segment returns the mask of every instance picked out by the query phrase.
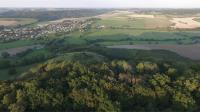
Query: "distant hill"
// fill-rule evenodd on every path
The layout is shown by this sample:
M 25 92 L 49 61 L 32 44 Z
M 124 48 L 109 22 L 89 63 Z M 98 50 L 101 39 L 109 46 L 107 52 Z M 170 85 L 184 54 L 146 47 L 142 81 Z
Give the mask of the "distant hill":
M 82 17 L 95 16 L 106 12 L 110 10 L 111 9 L 105 10 L 107 9 L 92 9 L 94 10 L 88 9 L 73 9 L 63 10 L 59 9 L 61 10 L 57 10 L 53 9 L 55 10 L 40 9 L 36 10 L 38 9 L 31 9 L 29 10 L 11 10 L 4 12 L 0 15 L 0 17 L 7 18 L 34 18 L 40 20 L 38 21 L 43 21 L 54 20 L 62 18 L 75 18 Z

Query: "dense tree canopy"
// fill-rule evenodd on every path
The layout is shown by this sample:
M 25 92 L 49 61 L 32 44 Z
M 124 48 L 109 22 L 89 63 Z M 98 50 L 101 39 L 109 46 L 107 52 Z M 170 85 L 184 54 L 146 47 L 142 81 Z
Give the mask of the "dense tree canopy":
M 20 79 L 13 81 L 4 81 L 0 82 L 0 109 L 3 111 L 19 112 L 28 111 L 134 111 L 196 111 L 200 109 L 199 104 L 200 106 L 200 75 L 192 69 L 190 70 L 194 71 L 187 75 L 183 74 L 174 78 L 174 75 L 179 71 L 169 65 L 167 70 L 161 71 L 158 64 L 149 62 L 140 62 L 135 66 L 125 61 L 117 60 L 105 63 L 98 63 L 84 66 L 78 62 L 75 62 L 63 60 L 51 60 L 33 69 L 25 74 Z

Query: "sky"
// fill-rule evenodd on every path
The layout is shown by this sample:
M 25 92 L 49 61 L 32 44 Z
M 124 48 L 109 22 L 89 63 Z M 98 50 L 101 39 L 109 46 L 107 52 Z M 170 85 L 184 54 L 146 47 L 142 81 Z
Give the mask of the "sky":
M 0 0 L 0 7 L 29 7 L 48 8 L 200 8 L 200 0 Z

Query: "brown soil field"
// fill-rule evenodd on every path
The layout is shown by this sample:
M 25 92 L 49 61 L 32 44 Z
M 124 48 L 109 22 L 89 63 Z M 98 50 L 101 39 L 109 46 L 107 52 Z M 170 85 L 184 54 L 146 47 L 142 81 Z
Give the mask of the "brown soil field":
M 200 28 L 200 22 L 198 22 L 194 20 L 196 17 L 188 17 L 184 18 L 174 18 L 170 21 L 176 25 L 170 27 L 173 27 L 171 28 L 185 29 L 191 29 Z
M 184 57 L 185 57 L 195 60 L 200 60 L 200 44 L 194 44 L 192 45 L 122 45 L 106 46 L 109 48 L 116 48 L 131 49 L 135 49 L 150 50 L 166 50 L 174 52 Z
M 7 26 L 16 25 L 18 22 L 19 21 L 9 20 L 0 20 L 0 25 Z
M 13 26 L 20 25 L 24 25 L 32 23 L 37 22 L 37 20 L 32 18 L 0 18 L 0 25 L 7 26 Z
M 128 15 L 129 17 L 136 18 L 154 18 L 154 15 L 150 15 L 138 14 L 131 14 L 133 15 Z

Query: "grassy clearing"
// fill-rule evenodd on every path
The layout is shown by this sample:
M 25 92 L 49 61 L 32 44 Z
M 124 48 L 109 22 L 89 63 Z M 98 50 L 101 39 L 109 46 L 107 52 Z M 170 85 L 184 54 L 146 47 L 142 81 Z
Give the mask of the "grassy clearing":
M 20 47 L 32 45 L 38 44 L 44 41 L 40 40 L 18 40 L 16 41 L 8 42 L 4 43 L 0 43 L 0 50 L 4 50 L 7 49 Z
M 68 45 L 72 45 L 70 44 L 77 45 L 84 45 L 88 43 L 83 39 L 79 38 L 65 38 L 65 44 Z
M 27 71 L 29 69 L 37 65 L 38 64 L 31 64 L 33 65 L 22 66 L 14 68 L 18 71 L 17 72 L 15 75 L 12 75 L 8 74 L 8 70 L 10 69 L 0 69 L 0 80 L 8 80 L 13 79 L 19 76 L 23 73 Z
M 62 55 L 64 56 L 60 56 L 57 58 L 53 59 L 53 61 L 61 60 L 65 59 L 73 61 L 78 61 L 83 64 L 95 64 L 93 63 L 103 62 L 107 60 L 106 57 L 105 57 L 102 55 L 96 54 L 98 53 L 88 52 L 73 52 L 71 53 L 66 53 Z
M 41 49 L 39 50 L 35 50 L 30 53 L 29 53 L 22 58 L 30 58 L 35 57 L 39 55 L 43 55 L 47 57 L 47 56 L 51 56 L 53 54 L 51 53 L 45 49 Z
M 20 40 L 11 42 L 4 43 L 0 43 L 0 47 L 1 45 L 0 50 L 12 48 L 20 47 L 30 45 L 34 43 L 33 41 L 25 40 L 27 41 L 23 40 Z

